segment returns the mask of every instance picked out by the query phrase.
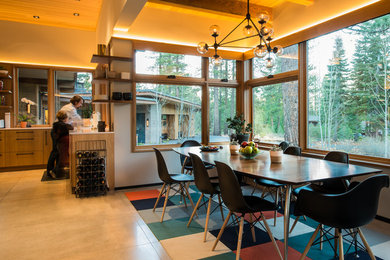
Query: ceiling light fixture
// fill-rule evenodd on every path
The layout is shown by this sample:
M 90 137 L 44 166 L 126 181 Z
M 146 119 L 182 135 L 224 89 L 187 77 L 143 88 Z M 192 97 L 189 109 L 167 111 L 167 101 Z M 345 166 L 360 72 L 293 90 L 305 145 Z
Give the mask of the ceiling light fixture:
M 33 18 L 35 19 L 39 19 L 40 17 L 36 15 L 34 15 Z
M 204 54 L 208 52 L 209 47 L 214 48 L 214 54 L 212 58 L 212 63 L 217 66 L 222 63 L 223 59 L 218 53 L 217 51 L 219 47 L 242 48 L 252 48 L 254 47 L 236 46 L 231 46 L 230 44 L 254 37 L 259 37 L 259 44 L 254 49 L 254 54 L 256 57 L 263 58 L 265 68 L 270 70 L 274 67 L 276 56 L 283 54 L 283 49 L 280 45 L 272 48 L 270 42 L 273 38 L 273 28 L 267 23 L 270 18 L 269 14 L 265 11 L 260 13 L 258 16 L 259 27 L 256 26 L 251 17 L 249 10 L 249 0 L 247 2 L 247 13 L 245 18 L 231 31 L 224 37 L 221 41 L 217 42 L 217 38 L 220 34 L 218 25 L 212 25 L 209 29 L 211 36 L 214 37 L 214 45 L 209 45 L 204 42 L 198 43 L 197 49 L 200 54 Z M 244 37 L 227 41 L 225 41 L 232 33 L 238 29 L 241 25 L 245 25 L 243 28 Z
M 73 13 L 74 16 L 79 16 L 81 14 L 77 13 Z

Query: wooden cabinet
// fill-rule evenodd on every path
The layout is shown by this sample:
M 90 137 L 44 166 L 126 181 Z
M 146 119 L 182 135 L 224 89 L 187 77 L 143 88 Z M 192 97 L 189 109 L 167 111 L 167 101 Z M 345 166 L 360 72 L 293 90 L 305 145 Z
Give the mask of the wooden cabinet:
M 52 143 L 51 134 L 51 130 L 43 130 L 43 157 L 44 163 L 47 163 L 47 161 L 46 161 L 49 157 L 50 153 L 52 150 Z
M 5 155 L 4 150 L 5 152 L 5 140 L 4 138 L 5 136 L 3 131 L 0 131 L 0 167 L 4 167 Z

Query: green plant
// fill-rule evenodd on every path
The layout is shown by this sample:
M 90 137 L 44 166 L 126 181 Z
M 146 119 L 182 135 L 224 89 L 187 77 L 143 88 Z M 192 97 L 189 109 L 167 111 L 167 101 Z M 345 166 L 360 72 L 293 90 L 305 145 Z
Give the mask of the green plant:
M 282 148 L 277 145 L 273 145 L 270 150 L 271 151 L 282 151 Z
M 235 130 L 236 134 L 242 134 L 240 135 L 251 133 L 252 131 L 252 124 L 248 123 L 249 124 L 245 124 L 246 122 L 243 114 L 239 114 L 241 115 L 236 115 L 233 119 L 231 118 L 227 118 L 226 121 L 228 124 L 227 128 Z
M 26 122 L 30 124 L 34 124 L 36 122 L 35 120 L 35 116 L 31 114 L 24 112 L 23 112 L 18 115 L 18 121 L 21 122 Z
M 230 143 L 230 145 L 239 145 L 238 140 L 237 142 L 234 138 Z

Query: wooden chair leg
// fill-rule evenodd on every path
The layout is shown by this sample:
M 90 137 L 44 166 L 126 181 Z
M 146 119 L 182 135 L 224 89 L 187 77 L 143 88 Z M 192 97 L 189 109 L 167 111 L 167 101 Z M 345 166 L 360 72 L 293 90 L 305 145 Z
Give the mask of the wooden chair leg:
M 221 212 L 222 219 L 224 222 L 224 217 L 222 203 L 220 194 L 218 194 L 218 198 L 220 210 Z
M 279 198 L 279 187 L 278 189 L 277 187 L 276 192 L 275 204 L 278 204 Z M 278 213 L 277 208 L 274 212 L 274 226 L 276 226 L 276 222 L 277 214 Z
M 323 225 L 321 225 L 320 234 L 320 250 L 324 249 L 323 248 Z
M 289 232 L 290 234 L 292 232 L 299 220 L 300 216 L 297 216 Z
M 337 241 L 338 235 L 337 230 L 335 227 L 334 234 L 334 238 L 335 236 L 334 243 L 334 257 L 337 257 L 338 243 L 338 239 Z
M 191 197 L 188 189 L 185 183 L 183 185 L 188 197 L 193 208 L 195 208 L 194 204 Z
M 305 249 L 300 258 L 300 260 L 306 259 L 305 258 L 308 252 L 309 251 L 312 244 L 315 239 L 315 238 L 319 231 L 321 226 L 321 224 L 319 224 L 316 229 L 309 241 Z
M 208 206 L 206 216 L 205 228 L 204 235 L 204 241 L 202 242 L 206 242 L 207 232 L 208 225 L 210 213 L 211 206 L 212 200 L 212 195 L 210 195 L 208 203 Z
M 244 215 L 242 215 L 240 219 L 239 230 L 238 239 L 236 255 L 236 260 L 239 260 L 240 259 L 240 255 L 242 240 L 243 229 L 244 221 Z
M 339 260 L 344 260 L 343 245 L 343 237 L 340 229 L 337 229 L 338 238 L 339 250 Z
M 253 242 L 256 242 L 255 229 L 253 225 L 251 228 L 251 230 Z M 253 220 L 252 218 L 252 214 L 249 213 L 249 220 L 252 225 Z
M 283 258 L 279 248 L 277 245 L 272 233 L 266 220 L 263 214 L 260 212 L 261 213 L 261 217 L 268 234 L 278 254 L 280 259 L 283 260 Z
M 218 235 L 216 240 L 212 248 L 212 251 L 214 251 L 216 247 L 218 242 L 219 242 L 220 237 L 221 237 L 228 222 L 231 216 L 232 212 L 230 210 L 228 214 L 228 215 L 225 220 Z
M 180 183 L 179 182 L 180 189 L 180 193 L 186 208 L 187 208 L 187 204 L 185 196 L 184 188 L 182 187 L 186 184 Z
M 266 192 L 268 192 L 268 188 L 266 187 L 264 187 L 262 191 L 261 199 L 262 197 L 262 200 L 265 196 Z
M 365 246 L 368 253 L 371 259 L 374 260 L 376 259 L 369 245 L 360 228 L 357 228 L 358 233 L 361 238 L 364 245 Z
M 155 211 L 155 210 L 162 195 L 165 189 L 166 185 L 166 183 L 164 183 L 162 188 L 155 203 L 153 210 L 154 213 Z
M 166 208 L 167 202 L 169 197 L 170 187 L 171 189 L 171 184 L 168 184 L 166 195 L 164 203 L 162 215 L 160 221 L 161 222 L 163 222 L 163 220 Z
M 188 223 L 187 222 L 187 227 L 189 227 L 189 225 L 190 225 L 195 214 L 204 195 L 204 193 L 201 193 L 199 200 L 198 200 L 196 205 L 194 209 L 193 210 L 193 211 Z

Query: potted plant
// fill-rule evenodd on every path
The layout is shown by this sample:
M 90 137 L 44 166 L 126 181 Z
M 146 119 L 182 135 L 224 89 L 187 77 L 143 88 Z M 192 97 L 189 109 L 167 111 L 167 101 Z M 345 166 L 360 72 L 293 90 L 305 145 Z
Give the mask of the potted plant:
M 31 127 L 31 124 L 35 123 L 34 116 L 28 113 L 23 112 L 18 115 L 18 120 L 20 123 L 20 127 L 22 128 Z
M 252 124 L 248 123 L 247 125 L 243 114 L 239 114 L 241 115 L 237 115 L 233 118 L 227 118 L 226 122 L 228 123 L 228 124 L 227 128 L 235 130 L 235 133 L 238 143 L 242 143 L 244 141 L 248 141 L 249 139 L 250 134 L 252 131 Z
M 273 145 L 271 149 L 270 150 L 270 155 L 271 163 L 280 163 L 282 162 L 282 158 L 283 152 L 282 148 L 277 145 Z
M 240 147 L 240 145 L 237 141 L 233 139 L 230 143 L 230 153 L 233 154 L 237 154 L 238 151 Z
M 86 127 L 90 127 L 91 125 L 91 118 L 93 111 L 92 106 L 89 104 L 88 104 L 84 106 L 81 111 L 82 115 L 83 126 Z

